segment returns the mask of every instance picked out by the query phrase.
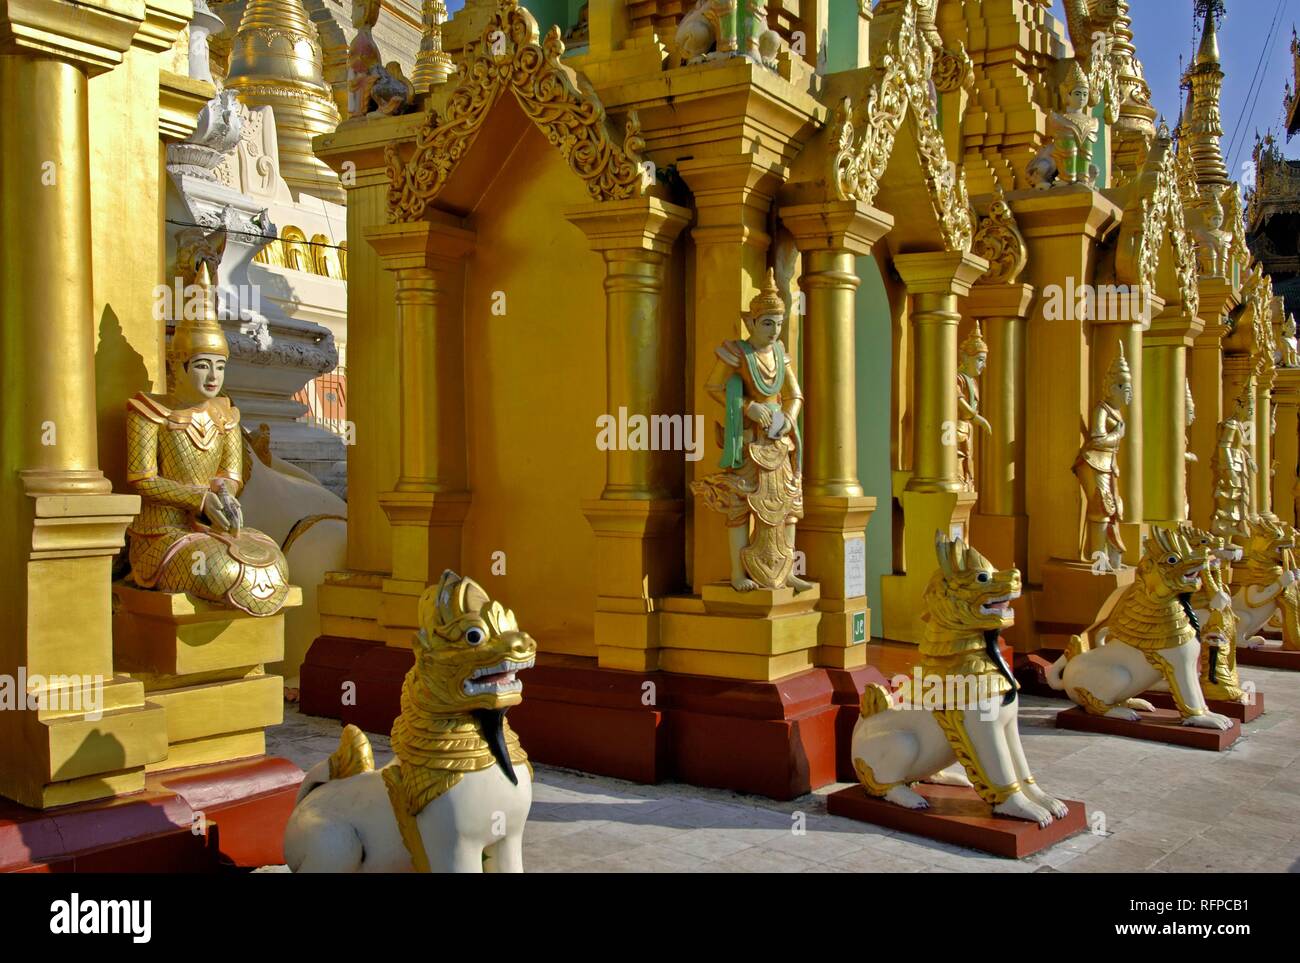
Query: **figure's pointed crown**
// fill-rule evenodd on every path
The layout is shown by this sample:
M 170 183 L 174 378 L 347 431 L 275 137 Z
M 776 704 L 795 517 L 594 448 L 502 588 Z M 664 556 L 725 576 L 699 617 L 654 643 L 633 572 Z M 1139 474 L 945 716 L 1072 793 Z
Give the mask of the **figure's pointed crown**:
M 774 269 L 769 267 L 763 285 L 758 295 L 751 301 L 749 309 L 749 317 L 752 321 L 769 314 L 778 314 L 784 317 L 785 313 L 785 305 L 776 282 Z
M 188 307 L 194 299 L 185 298 L 186 309 L 179 312 L 167 356 L 174 362 L 185 363 L 198 354 L 210 354 L 229 358 L 229 349 L 226 337 L 218 321 L 215 308 L 215 294 L 212 285 L 207 262 L 203 261 L 199 264 L 196 280 L 202 306 L 198 318 L 190 318 Z
M 1118 352 L 1108 370 L 1107 381 L 1108 385 L 1113 385 L 1131 381 L 1131 371 L 1125 356 L 1123 342 L 1118 342 Z
M 971 331 L 961 344 L 960 349 L 963 357 L 971 357 L 989 352 L 989 346 L 982 336 L 980 322 L 976 321 Z
M 1067 97 L 1072 92 L 1081 87 L 1091 92 L 1088 76 L 1077 59 L 1072 59 L 1059 88 L 1063 95 Z

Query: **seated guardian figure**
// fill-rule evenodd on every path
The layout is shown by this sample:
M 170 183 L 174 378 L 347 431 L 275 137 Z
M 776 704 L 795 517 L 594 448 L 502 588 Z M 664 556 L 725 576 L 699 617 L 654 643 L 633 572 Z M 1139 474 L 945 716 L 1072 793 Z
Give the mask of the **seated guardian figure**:
M 186 593 L 257 616 L 271 616 L 281 609 L 289 590 L 286 562 L 277 544 L 265 534 L 242 525 L 242 511 L 236 496 L 243 485 L 243 443 L 239 426 L 239 411 L 221 394 L 229 348 L 215 315 L 207 264 L 199 268 L 198 283 L 205 308 L 200 319 L 178 319 L 169 352 L 172 392 L 162 395 L 138 393 L 127 404 L 128 482 L 142 498 L 142 510 L 128 528 L 131 579 L 142 588 Z

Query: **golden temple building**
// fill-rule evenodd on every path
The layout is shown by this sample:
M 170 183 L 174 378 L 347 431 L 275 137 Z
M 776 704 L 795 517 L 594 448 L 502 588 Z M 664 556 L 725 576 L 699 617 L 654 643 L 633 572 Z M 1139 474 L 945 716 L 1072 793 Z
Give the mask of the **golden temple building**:
M 189 0 L 27 0 L 0 13 L 0 228 L 4 593 L 13 628 L 0 643 L 0 674 L 36 680 L 50 698 L 103 681 L 102 713 L 72 701 L 0 714 L 0 794 L 33 811 L 142 792 L 194 798 L 193 780 L 229 784 L 228 798 L 286 817 L 297 776 L 265 756 L 264 731 L 282 720 L 282 677 L 299 679 L 302 711 L 388 732 L 411 660 L 419 597 L 449 569 L 469 574 L 524 621 L 540 650 L 512 722 L 535 760 L 646 782 L 668 779 L 789 799 L 854 774 L 846 750 L 865 686 L 912 667 L 938 532 L 964 538 L 1024 580 L 1005 650 L 1027 674 L 1089 625 L 1113 589 L 1130 582 L 1150 526 L 1212 523 L 1220 429 L 1244 395 L 1252 400 L 1250 512 L 1297 522 L 1300 370 L 1283 362 L 1294 248 L 1299 174 L 1264 141 L 1249 209 L 1223 161 L 1218 19 L 1211 4 L 1187 78 L 1187 110 L 1171 130 L 1152 107 L 1125 0 L 1066 0 L 1062 23 L 1045 0 L 604 0 L 471 0 L 445 18 L 405 0 L 358 2 L 355 24 L 338 3 L 285 0 L 211 1 L 208 77 L 180 67 L 200 22 Z M 280 527 L 255 519 L 288 557 L 289 609 L 264 618 L 131 583 L 122 546 L 142 503 L 127 472 L 126 400 L 168 390 L 168 340 L 181 318 L 155 312 L 155 290 L 192 271 L 166 236 L 168 147 L 205 135 L 199 115 L 223 90 L 276 125 L 282 182 L 303 210 L 346 217 L 341 243 L 304 214 L 244 260 L 345 287 L 346 425 L 346 521 L 325 570 L 296 566 L 291 544 L 332 507 L 301 508 Z M 698 484 L 726 464 L 727 417 L 709 388 L 716 362 L 766 313 L 781 317 L 780 355 L 797 376 L 797 508 L 788 581 L 737 592 L 728 526 Z M 292 641 L 298 602 L 319 622 L 309 649 Z M 1112 405 L 1117 358 L 1124 359 L 1132 400 Z M 248 444 L 243 482 L 276 470 Z

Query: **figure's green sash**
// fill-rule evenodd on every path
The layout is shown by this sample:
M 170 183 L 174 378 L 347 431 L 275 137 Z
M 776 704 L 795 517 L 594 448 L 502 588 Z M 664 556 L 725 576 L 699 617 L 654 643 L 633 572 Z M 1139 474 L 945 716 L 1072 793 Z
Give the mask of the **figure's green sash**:
M 729 377 L 726 383 L 724 436 L 720 467 L 727 469 L 740 469 L 744 464 L 744 393 L 742 376 L 737 372 Z M 766 380 L 756 360 L 756 351 L 748 341 L 739 341 L 741 348 L 752 379 L 758 391 L 767 396 L 779 395 L 783 388 L 786 362 L 784 348 L 781 342 L 774 342 L 773 347 L 776 371 L 771 381 Z M 802 444 L 797 421 L 792 425 L 792 433 L 795 437 L 797 463 L 801 471 L 802 453 Z M 780 407 L 772 403 L 771 408 L 775 409 Z
M 725 469 L 738 469 L 742 467 L 744 455 L 743 446 L 744 422 L 744 389 L 741 375 L 737 373 L 730 376 L 726 382 L 724 438 L 720 466 Z

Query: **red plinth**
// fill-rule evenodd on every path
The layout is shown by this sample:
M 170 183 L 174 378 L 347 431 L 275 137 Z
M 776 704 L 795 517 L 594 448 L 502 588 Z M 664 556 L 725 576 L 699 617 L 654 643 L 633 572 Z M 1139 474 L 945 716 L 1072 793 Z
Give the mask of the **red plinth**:
M 1238 665 L 1245 665 L 1294 671 L 1300 671 L 1300 650 L 1283 649 L 1280 644 L 1269 644 L 1259 648 L 1250 648 L 1238 645 L 1236 656 Z
M 251 867 L 282 862 L 282 833 L 303 774 L 295 765 L 277 757 L 258 758 L 149 775 L 143 793 L 41 811 L 0 800 L 0 872 L 211 872 L 230 867 Z
M 1265 711 L 1263 693 L 1256 692 L 1252 704 L 1219 700 L 1207 700 L 1208 709 L 1212 712 L 1224 715 L 1243 723 L 1251 722 L 1260 717 Z M 1169 692 L 1159 691 L 1155 692 L 1145 692 L 1139 697 L 1148 701 L 1157 708 L 1176 710 L 1176 702 Z
M 1056 727 L 1071 730 L 1123 736 L 1212 751 L 1223 751 L 1238 739 L 1241 733 L 1240 721 L 1234 720 L 1228 730 L 1206 729 L 1182 725 L 1181 717 L 1176 711 L 1157 709 L 1153 712 L 1139 712 L 1140 721 L 1132 722 L 1088 714 L 1080 706 L 1057 713 Z
M 1069 699 L 1064 691 L 1053 689 L 1047 681 L 1047 671 L 1062 654 L 1060 650 L 1048 649 L 1041 649 L 1031 653 L 1019 653 L 1015 655 L 1014 674 L 1024 694 L 1050 698 Z
M 1054 820 L 1045 829 L 1028 821 L 993 815 L 991 806 L 980 799 L 972 788 L 918 784 L 912 787 L 929 801 L 930 809 L 911 810 L 869 795 L 859 784 L 827 796 L 828 813 L 1008 858 L 1024 858 L 1087 829 L 1087 817 L 1083 802 L 1063 800 L 1069 811 L 1063 819 Z
M 669 778 L 788 800 L 840 779 L 853 779 L 847 753 L 864 683 L 886 681 L 875 669 L 813 669 L 773 682 L 751 682 L 654 672 L 631 672 L 600 668 L 594 659 L 543 654 L 523 676 L 524 702 L 510 710 L 510 720 L 533 760 L 649 784 Z M 387 732 L 399 712 L 400 681 L 411 664 L 411 652 L 357 640 L 322 636 L 309 652 L 301 674 L 301 711 L 355 723 L 369 732 Z M 346 682 L 355 683 L 356 705 L 344 705 L 339 698 Z

